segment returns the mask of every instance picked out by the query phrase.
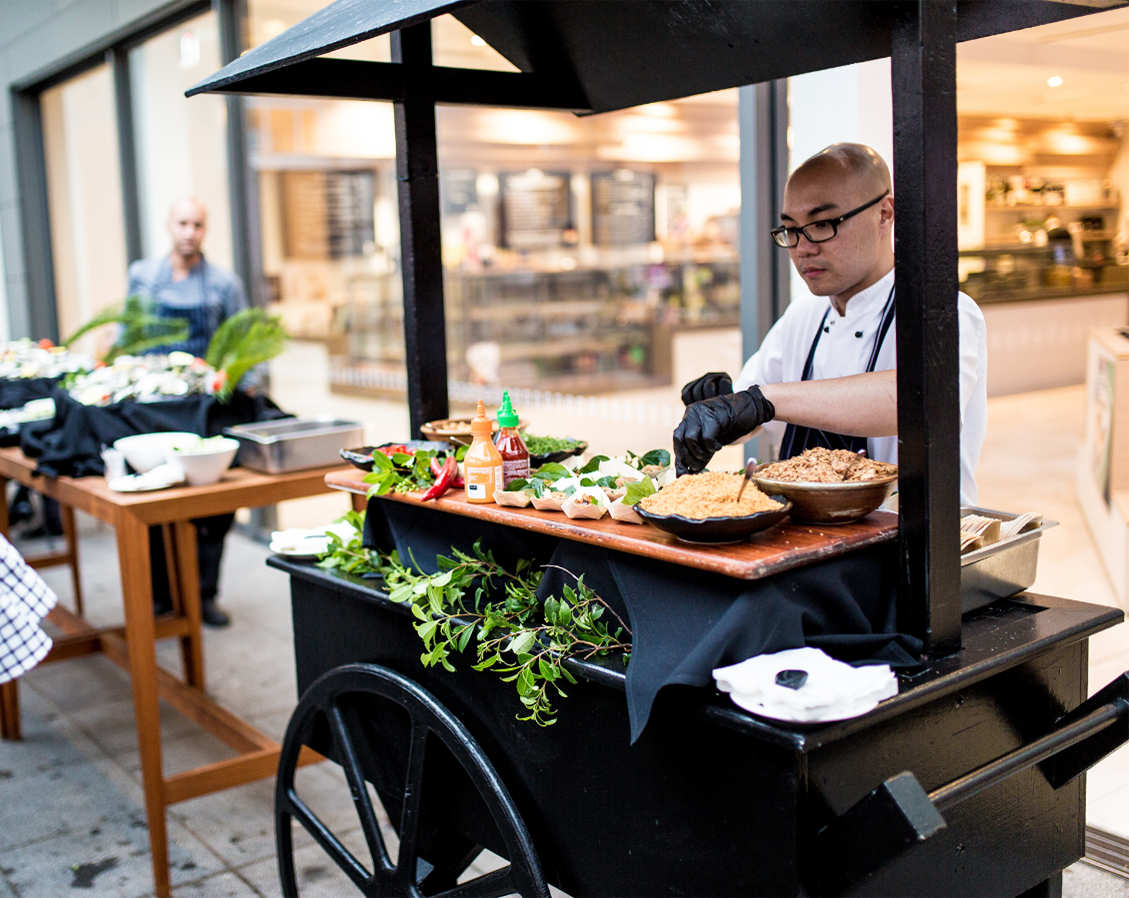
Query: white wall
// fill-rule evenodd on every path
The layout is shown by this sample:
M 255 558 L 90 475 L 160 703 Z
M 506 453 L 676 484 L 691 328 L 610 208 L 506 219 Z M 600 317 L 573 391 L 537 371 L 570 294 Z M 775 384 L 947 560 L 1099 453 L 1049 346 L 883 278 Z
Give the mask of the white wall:
M 869 145 L 882 155 L 893 171 L 892 107 L 889 58 L 811 73 L 789 79 L 789 172 L 795 170 L 802 162 L 829 145 L 838 142 L 853 142 Z M 793 267 L 791 287 L 793 297 L 808 295 L 806 286 Z

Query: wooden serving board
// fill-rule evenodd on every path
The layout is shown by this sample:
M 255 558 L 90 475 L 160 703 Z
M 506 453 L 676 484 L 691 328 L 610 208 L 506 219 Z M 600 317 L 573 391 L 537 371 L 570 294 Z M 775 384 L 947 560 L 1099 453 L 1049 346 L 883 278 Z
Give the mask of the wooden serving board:
M 897 514 L 880 510 L 855 523 L 829 526 L 795 524 L 788 520 L 741 543 L 713 546 L 686 543 L 648 524 L 638 525 L 616 521 L 607 516 L 598 520 L 570 519 L 562 512 L 467 503 L 462 490 L 452 490 L 442 498 L 424 503 L 420 493 L 386 495 L 382 499 L 515 527 L 746 580 L 753 580 L 897 538 Z M 364 472 L 357 470 L 326 474 L 326 485 L 362 495 L 369 487 L 363 482 Z

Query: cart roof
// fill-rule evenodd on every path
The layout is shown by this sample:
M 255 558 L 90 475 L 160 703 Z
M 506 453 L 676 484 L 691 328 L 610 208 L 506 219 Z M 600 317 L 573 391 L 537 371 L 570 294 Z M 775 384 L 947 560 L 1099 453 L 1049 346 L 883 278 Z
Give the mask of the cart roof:
M 903 5 L 886 0 L 549 0 L 337 0 L 286 31 L 246 53 L 187 91 L 188 96 L 207 91 L 303 93 L 297 71 L 279 70 L 345 47 L 449 12 L 523 72 L 543 76 L 548 104 L 601 112 L 708 92 L 889 56 L 892 31 Z M 958 38 L 961 42 L 1125 5 L 1125 0 L 958 0 Z M 446 102 L 477 102 L 472 91 L 461 91 Z M 353 84 L 338 94 L 364 98 L 364 87 Z M 386 98 L 387 86 L 373 89 L 372 99 Z

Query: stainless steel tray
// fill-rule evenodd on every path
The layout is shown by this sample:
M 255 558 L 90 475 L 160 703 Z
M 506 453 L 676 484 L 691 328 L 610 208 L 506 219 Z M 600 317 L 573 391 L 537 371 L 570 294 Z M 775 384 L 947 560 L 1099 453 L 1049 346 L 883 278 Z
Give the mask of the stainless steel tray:
M 1038 549 L 1042 532 L 1052 527 L 1058 526 L 1058 522 L 1044 518 L 1040 525 L 1015 536 L 965 554 L 961 556 L 961 581 L 962 613 L 973 611 L 999 599 L 1014 595 L 1030 587 L 1036 579 Z M 1017 514 L 970 506 L 961 508 L 961 515 L 972 513 L 1007 521 L 1017 518 Z
M 249 469 L 272 474 L 333 465 L 341 463 L 340 450 L 363 443 L 363 427 L 360 423 L 329 417 L 288 419 L 226 428 L 224 433 L 240 441 L 239 463 Z

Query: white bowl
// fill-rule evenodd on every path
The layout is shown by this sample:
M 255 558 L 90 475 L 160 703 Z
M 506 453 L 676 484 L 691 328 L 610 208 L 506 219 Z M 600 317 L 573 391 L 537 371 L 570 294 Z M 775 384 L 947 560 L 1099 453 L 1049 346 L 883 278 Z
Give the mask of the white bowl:
M 143 474 L 160 465 L 165 464 L 168 459 L 169 450 L 178 445 L 189 445 L 200 442 L 200 437 L 194 433 L 180 432 L 163 432 L 161 433 L 141 434 L 122 438 L 114 442 L 114 448 L 120 450 L 131 467 L 139 474 Z
M 224 473 L 230 466 L 240 446 L 239 440 L 222 437 L 202 441 L 198 444 L 201 448 L 186 447 L 182 449 L 174 448 L 168 452 L 169 463 L 182 466 L 188 485 L 202 485 L 214 483 L 220 480 Z

